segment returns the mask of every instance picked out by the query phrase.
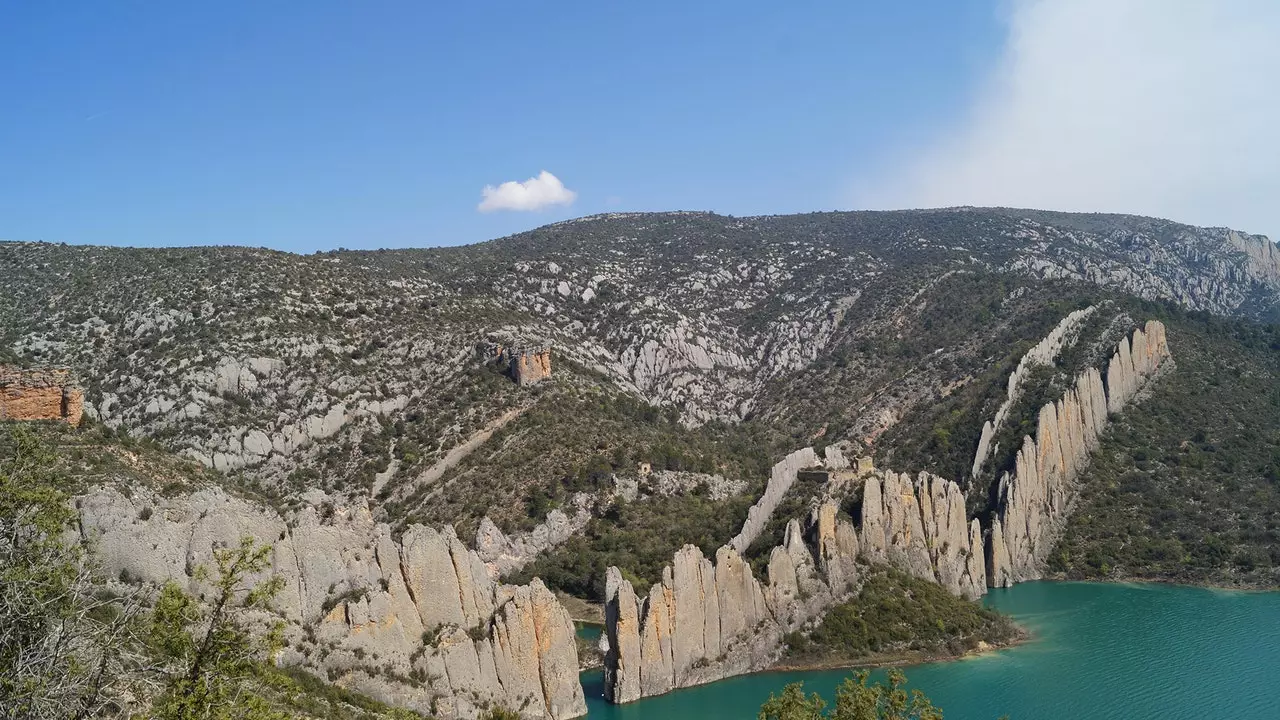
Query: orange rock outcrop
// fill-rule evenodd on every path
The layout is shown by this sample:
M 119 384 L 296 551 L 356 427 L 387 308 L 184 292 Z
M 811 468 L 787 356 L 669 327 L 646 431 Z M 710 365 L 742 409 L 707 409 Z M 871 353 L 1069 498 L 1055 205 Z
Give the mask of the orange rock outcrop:
M 541 381 L 551 375 L 551 356 L 549 347 L 538 350 L 529 350 L 513 353 L 511 360 L 511 376 L 520 385 L 529 385 Z
M 83 413 L 83 393 L 73 385 L 69 371 L 64 369 L 51 369 L 29 370 L 0 366 L 0 420 L 32 421 L 37 420 L 62 420 L 76 426 L 80 424 Z

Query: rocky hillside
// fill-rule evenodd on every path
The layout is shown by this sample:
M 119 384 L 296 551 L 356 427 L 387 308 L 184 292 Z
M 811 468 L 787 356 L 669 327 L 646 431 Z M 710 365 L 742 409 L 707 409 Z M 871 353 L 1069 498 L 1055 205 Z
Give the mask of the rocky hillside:
M 582 709 L 571 623 L 548 588 L 611 604 L 616 698 L 629 699 L 769 665 L 828 611 L 863 596 L 866 561 L 971 598 L 990 586 L 1048 574 L 1167 578 L 1253 586 L 1279 586 L 1280 406 L 1275 399 L 1280 253 L 1267 238 L 1146 218 L 969 208 L 954 210 L 732 218 L 700 213 L 625 214 L 589 217 L 463 248 L 295 255 L 242 248 L 131 249 L 0 243 L 0 364 L 28 368 L 67 367 L 83 394 L 84 428 L 55 424 L 80 505 L 80 531 L 120 583 L 184 578 L 214 548 L 246 532 L 273 544 L 291 663 L 400 705 L 469 718 L 493 706 L 517 707 L 529 717 L 569 717 Z M 676 653 L 662 631 L 695 617 L 702 639 Z M 71 383 L 58 382 L 57 396 L 78 398 Z
M 876 398 L 876 390 L 911 396 L 919 386 L 955 380 L 948 364 L 991 353 L 1003 331 L 1022 337 L 1047 330 L 1032 317 L 1050 296 L 1036 290 L 1048 279 L 1176 303 L 1185 308 L 1252 318 L 1274 317 L 1280 295 L 1280 255 L 1266 238 L 1145 218 L 1000 210 L 955 210 L 733 218 L 699 213 L 617 214 L 565 222 L 483 244 L 459 248 L 295 255 L 242 248 L 126 249 L 14 243 L 0 244 L 0 325 L 4 350 L 29 363 L 72 366 L 86 388 L 86 412 L 107 424 L 155 438 L 215 469 L 238 472 L 274 491 L 316 486 L 365 495 L 376 486 L 404 496 L 449 474 L 432 468 L 453 449 L 508 414 L 535 404 L 542 389 L 516 386 L 485 370 L 480 346 L 551 346 L 561 386 L 600 386 L 676 412 L 687 424 L 763 417 L 780 426 L 806 410 L 812 384 L 849 386 L 863 401 L 839 429 L 864 439 L 882 433 L 911 397 Z M 1009 279 L 966 309 L 938 305 L 995 275 Z

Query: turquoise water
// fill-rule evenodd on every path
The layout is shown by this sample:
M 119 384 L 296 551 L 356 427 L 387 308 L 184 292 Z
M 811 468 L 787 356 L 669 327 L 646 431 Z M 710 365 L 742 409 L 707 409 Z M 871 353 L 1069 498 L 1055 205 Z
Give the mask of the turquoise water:
M 1035 637 L 1019 647 L 953 662 L 906 667 L 911 686 L 924 690 L 951 720 L 993 720 L 1004 714 L 1015 720 L 1180 720 L 1185 719 L 1280 720 L 1280 593 L 1245 593 L 1173 586 L 1037 582 L 991 592 L 986 603 L 1014 616 Z M 760 704 L 783 685 L 800 680 L 828 698 L 848 670 L 764 674 L 739 677 L 622 706 L 608 705 L 603 700 L 600 672 L 583 673 L 591 720 L 747 720 L 755 717 Z

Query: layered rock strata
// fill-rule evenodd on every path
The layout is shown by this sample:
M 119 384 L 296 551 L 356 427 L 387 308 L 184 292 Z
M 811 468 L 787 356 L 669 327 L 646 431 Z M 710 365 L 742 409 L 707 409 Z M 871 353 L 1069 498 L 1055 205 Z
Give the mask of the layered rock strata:
M 84 408 L 82 391 L 74 386 L 68 370 L 57 369 L 27 370 L 0 365 L 0 420 L 34 421 L 43 420 L 62 420 L 76 427 L 80 424 Z
M 991 443 L 1002 427 L 1008 413 L 1022 395 L 1025 382 L 1035 365 L 1052 365 L 1063 349 L 1075 341 L 1083 324 L 1096 310 L 1096 305 L 1068 313 L 1049 334 L 1026 352 L 1009 378 L 1006 396 L 992 419 L 984 423 L 971 471 L 971 477 L 979 475 L 986 461 L 995 449 L 991 447 Z
M 857 534 L 850 523 L 837 518 L 835 504 L 822 506 L 810 526 L 818 549 L 817 558 L 804 540 L 798 520 L 788 523 L 784 544 L 773 549 L 769 559 L 767 582 L 756 579 L 744 558 L 731 545 L 721 546 L 712 562 L 693 544 L 680 549 L 646 597 L 640 598 L 617 568 L 608 568 L 606 580 L 606 628 L 608 644 L 605 660 L 605 697 L 614 703 L 623 703 L 768 667 L 779 659 L 783 636 L 847 597 L 855 590 Z
M 982 530 L 977 519 L 966 521 L 965 496 L 956 483 L 922 472 L 913 483 L 908 475 L 884 471 L 865 479 L 859 533 L 862 555 L 872 562 L 887 563 L 918 578 L 938 583 L 954 594 L 970 599 L 981 597 L 986 592 L 986 574 L 983 556 Z
M 280 661 L 306 666 L 382 700 L 446 718 L 475 718 L 494 705 L 516 710 L 523 717 L 559 720 L 583 715 L 586 709 L 580 682 L 573 624 L 567 612 L 538 579 L 524 587 L 496 583 L 479 555 L 463 546 L 450 527 L 440 531 L 415 524 L 397 540 L 387 525 L 375 523 L 366 504 L 337 508 L 318 495 L 287 519 L 215 488 L 172 499 L 134 488 L 128 496 L 105 486 L 79 498 L 80 533 L 112 576 L 154 583 L 176 580 L 198 593 L 202 589 L 190 574 L 196 566 L 210 564 L 214 550 L 247 535 L 273 546 L 271 571 L 286 580 L 275 607 L 287 624 L 288 647 Z
M 1035 438 L 1025 437 L 1015 461 L 1015 470 L 1002 476 L 998 488 L 997 512 L 987 542 L 987 580 L 995 588 L 1042 577 L 1044 564 L 1060 534 L 1074 496 L 1074 481 L 1085 466 L 1108 422 L 1108 414 L 1121 412 L 1138 394 L 1145 384 L 1170 358 L 1164 326 L 1154 319 L 1120 342 L 1107 367 L 1105 386 L 1101 373 L 1092 367 L 1079 375 L 1073 387 L 1057 402 L 1044 405 L 1039 414 Z
M 1162 323 L 1150 321 L 1119 344 L 1104 377 L 1096 368 L 1083 371 L 1063 398 L 1042 408 L 1035 440 L 1026 437 L 1013 473 L 1001 479 L 999 509 L 989 531 L 966 515 L 964 494 L 956 483 L 922 472 L 916 479 L 890 471 L 858 473 L 838 489 L 853 492 L 861 481 L 862 502 L 856 525 L 839 518 L 837 499 L 827 499 L 815 508 L 809 520 L 807 542 L 798 520 L 789 521 L 783 544 L 771 550 L 764 583 L 754 577 L 740 553 L 755 540 L 800 470 L 817 464 L 817 456 L 807 447 L 776 464 L 764 497 L 752 509 L 740 535 L 717 551 L 714 563 L 692 544 L 681 549 L 643 599 L 617 568 L 609 568 L 606 579 L 606 616 L 605 695 L 611 702 L 622 703 L 769 667 L 779 658 L 785 634 L 818 620 L 833 606 L 853 596 L 859 584 L 857 560 L 887 564 L 973 600 L 983 595 L 988 587 L 1037 578 L 1070 508 L 1073 484 L 1106 427 L 1108 412 L 1117 412 L 1137 396 L 1147 381 L 1171 360 Z M 1041 351 L 1057 353 L 1070 325 Z M 829 456 L 831 467 L 849 465 Z

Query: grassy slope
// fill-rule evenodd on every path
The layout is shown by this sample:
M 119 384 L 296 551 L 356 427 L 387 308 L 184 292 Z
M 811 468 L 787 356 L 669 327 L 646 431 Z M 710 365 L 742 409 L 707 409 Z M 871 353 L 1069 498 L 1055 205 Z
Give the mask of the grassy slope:
M 1114 422 L 1081 482 L 1080 499 L 1051 568 L 1074 578 L 1139 578 L 1233 586 L 1280 586 L 1280 327 L 1189 316 L 1172 316 L 1166 319 L 1177 369 L 1153 385 L 1149 396 Z

